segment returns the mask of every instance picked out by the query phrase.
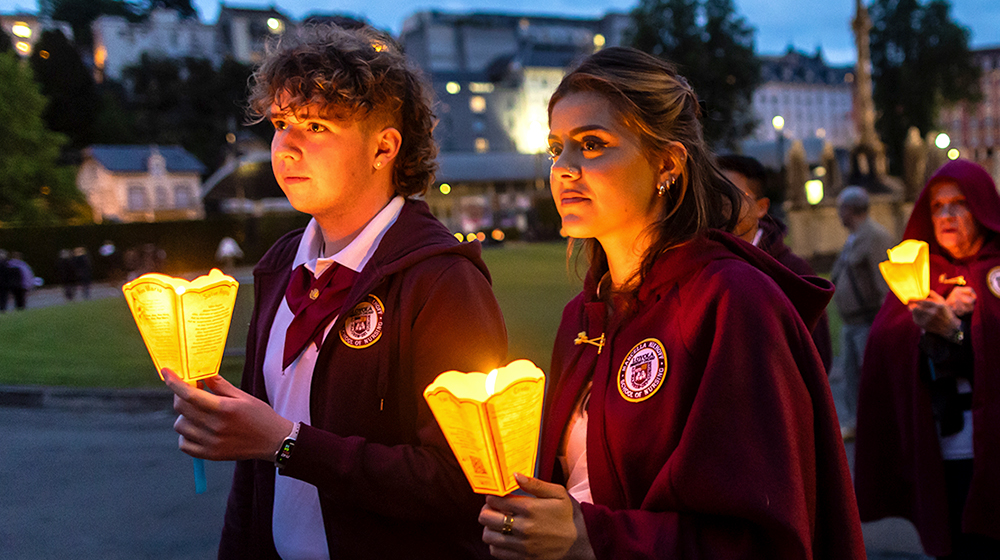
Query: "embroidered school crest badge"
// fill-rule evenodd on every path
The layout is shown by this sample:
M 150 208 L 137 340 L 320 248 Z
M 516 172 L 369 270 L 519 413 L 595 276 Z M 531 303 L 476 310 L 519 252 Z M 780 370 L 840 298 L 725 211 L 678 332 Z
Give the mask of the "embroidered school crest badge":
M 662 343 L 654 338 L 648 338 L 637 344 L 628 354 L 623 361 L 618 376 L 618 388 L 622 397 L 629 402 L 639 402 L 652 396 L 660 387 L 665 379 L 667 368 L 667 358 Z
M 365 348 L 377 342 L 382 333 L 384 308 L 382 303 L 374 294 L 369 294 L 366 299 L 355 306 L 347 315 L 344 326 L 340 332 L 340 337 L 344 344 L 350 347 L 358 349 Z
M 990 290 L 996 297 L 1000 298 L 1000 265 L 990 270 L 987 275 L 987 283 Z

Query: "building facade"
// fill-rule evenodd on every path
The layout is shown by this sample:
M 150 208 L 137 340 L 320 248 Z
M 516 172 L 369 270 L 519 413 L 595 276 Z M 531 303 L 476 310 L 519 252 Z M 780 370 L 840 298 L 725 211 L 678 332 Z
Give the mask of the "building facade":
M 853 67 L 831 67 L 825 63 L 819 50 L 812 56 L 789 49 L 783 56 L 762 56 L 762 82 L 751 98 L 758 125 L 751 136 L 758 141 L 775 141 L 780 135 L 789 140 L 805 140 L 816 138 L 827 141 L 837 148 L 846 148 L 852 145 L 856 136 L 853 123 Z M 775 127 L 774 118 L 780 116 L 784 126 Z
M 179 146 L 141 146 L 95 145 L 85 149 L 77 177 L 77 186 L 86 197 L 97 223 L 108 221 L 119 222 L 188 220 L 204 218 L 204 212 L 201 198 L 200 177 L 205 167 L 191 154 Z
M 487 13 L 462 14 L 427 11 L 417 13 L 405 20 L 400 39 L 408 55 L 426 74 L 440 103 L 438 109 L 440 124 L 434 133 L 443 151 L 473 153 L 500 152 L 540 153 L 546 147 L 548 99 L 573 61 L 605 46 L 620 45 L 629 21 L 629 15 L 612 13 L 596 19 L 542 17 Z
M 1000 46 L 972 51 L 973 57 L 982 70 L 980 85 L 982 97 L 980 102 L 976 104 L 963 103 L 943 109 L 939 118 L 940 124 L 950 137 L 953 145 L 959 149 L 961 156 L 972 160 L 982 165 L 991 172 L 995 179 L 1000 178 Z
M 124 68 L 138 64 L 144 54 L 159 58 L 181 59 L 186 57 L 207 59 L 216 67 L 227 57 L 246 64 L 256 64 L 261 62 L 267 40 L 282 34 L 294 24 L 290 18 L 274 8 L 235 8 L 222 4 L 217 22 L 213 24 L 202 23 L 197 17 L 182 17 L 176 10 L 159 8 L 153 10 L 144 21 L 131 22 L 121 16 L 102 16 L 92 23 L 94 38 L 93 59 L 98 79 L 122 80 Z
M 214 26 L 201 23 L 196 17 L 183 18 L 176 10 L 158 8 L 153 10 L 145 20 L 140 22 L 131 22 L 120 16 L 102 16 L 93 22 L 92 27 L 94 39 L 94 65 L 99 80 L 107 79 L 117 81 L 122 80 L 124 68 L 138 64 L 144 54 L 157 58 L 183 59 L 188 57 L 209 59 L 216 66 L 222 61 L 216 50 L 216 34 Z

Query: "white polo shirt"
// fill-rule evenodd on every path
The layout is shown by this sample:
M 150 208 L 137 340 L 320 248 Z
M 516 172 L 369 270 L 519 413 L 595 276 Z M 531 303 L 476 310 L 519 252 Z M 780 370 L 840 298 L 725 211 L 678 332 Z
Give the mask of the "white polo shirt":
M 273 538 L 278 553 L 283 560 L 304 559 L 328 559 L 329 555 L 317 490 L 313 485 L 280 474 L 276 476 L 272 525 Z M 315 342 L 309 344 L 287 369 L 281 370 L 286 332 L 294 316 L 284 298 L 279 307 L 270 331 L 263 367 L 263 371 L 268 398 L 275 411 L 284 418 L 307 424 L 311 422 L 309 405 L 312 378 L 319 350 Z M 336 262 L 357 272 L 361 271 L 369 261 L 387 230 L 394 224 L 404 204 L 404 197 L 396 196 L 371 220 L 353 241 L 336 254 L 329 256 L 320 254 L 324 245 L 322 232 L 315 218 L 309 222 L 299 244 L 291 269 L 303 264 L 317 277 Z M 336 320 L 335 316 L 326 327 L 323 336 L 324 341 Z

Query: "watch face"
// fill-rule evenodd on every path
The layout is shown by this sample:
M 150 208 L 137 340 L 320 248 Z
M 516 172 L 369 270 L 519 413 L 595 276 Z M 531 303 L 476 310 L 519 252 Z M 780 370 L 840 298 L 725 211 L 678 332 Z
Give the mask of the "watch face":
M 279 467 L 284 465 L 290 457 L 296 440 L 290 439 L 286 439 L 282 444 L 275 459 L 275 461 Z

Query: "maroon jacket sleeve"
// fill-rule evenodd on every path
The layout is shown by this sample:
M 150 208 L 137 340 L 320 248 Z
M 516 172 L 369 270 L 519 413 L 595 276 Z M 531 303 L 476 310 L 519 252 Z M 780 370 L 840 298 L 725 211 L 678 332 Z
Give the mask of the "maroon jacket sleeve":
M 691 405 L 676 445 L 643 498 L 640 508 L 616 510 L 598 505 L 582 505 L 589 537 L 598 559 L 645 558 L 770 558 L 774 559 L 863 558 L 861 534 L 842 445 L 835 431 L 836 418 L 819 358 L 795 309 L 769 282 L 759 276 L 735 277 L 731 270 L 709 271 L 677 296 L 689 303 L 667 328 L 680 330 L 691 359 L 674 359 L 675 363 L 704 364 L 704 369 L 679 367 L 667 375 L 686 376 Z M 638 433 L 608 435 L 612 437 L 643 437 Z
M 484 498 L 473 493 L 422 395 L 424 389 L 443 370 L 487 371 L 500 365 L 507 353 L 506 332 L 501 313 L 486 277 L 468 259 L 460 258 L 441 268 L 441 260 L 430 260 L 416 267 L 415 280 L 405 283 L 406 297 L 414 298 L 412 324 L 400 325 L 399 353 L 411 356 L 412 399 L 417 401 L 417 440 L 411 445 L 389 446 L 371 442 L 361 437 L 342 437 L 326 431 L 303 425 L 296 443 L 296 451 L 283 473 L 314 485 L 323 493 L 331 493 L 346 509 L 359 508 L 387 517 L 403 520 L 439 521 L 452 518 L 460 520 L 475 519 Z

